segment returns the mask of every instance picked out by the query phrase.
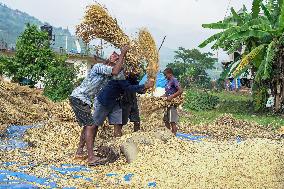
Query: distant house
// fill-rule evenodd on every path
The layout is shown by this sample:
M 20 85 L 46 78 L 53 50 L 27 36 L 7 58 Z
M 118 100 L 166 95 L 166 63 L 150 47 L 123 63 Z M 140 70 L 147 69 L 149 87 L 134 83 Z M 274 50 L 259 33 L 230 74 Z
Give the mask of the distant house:
M 77 78 L 84 78 L 90 70 L 94 64 L 99 63 L 101 63 L 105 61 L 103 58 L 96 56 L 90 56 L 72 55 L 68 55 L 67 63 L 71 64 L 76 67 L 79 68 Z
M 248 69 L 245 73 L 241 74 L 238 78 L 234 78 L 234 77 L 232 74 L 228 75 L 227 79 L 226 80 L 225 86 L 227 90 L 237 90 L 241 88 L 242 87 L 246 87 L 251 88 L 251 85 L 253 78 L 252 74 L 251 69 Z M 229 54 L 229 59 L 225 61 L 222 62 L 223 66 L 223 70 L 230 69 L 230 72 L 234 71 L 233 70 L 241 60 L 241 57 L 244 52 L 243 51 L 244 48 L 242 47 L 241 46 L 238 50 L 231 54 Z

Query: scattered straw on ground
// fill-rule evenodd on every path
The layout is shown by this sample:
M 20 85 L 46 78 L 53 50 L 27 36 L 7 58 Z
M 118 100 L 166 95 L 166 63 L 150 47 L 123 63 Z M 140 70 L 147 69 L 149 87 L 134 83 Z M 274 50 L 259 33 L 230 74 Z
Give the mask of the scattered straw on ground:
M 116 162 L 107 166 L 94 167 L 91 172 L 83 172 L 79 175 L 93 179 L 91 183 L 83 179 L 74 179 L 68 174 L 56 180 L 60 187 L 67 186 L 75 186 L 79 188 L 93 187 L 98 185 L 104 188 L 145 188 L 148 182 L 157 182 L 157 188 L 273 188 L 277 189 L 284 186 L 284 142 L 272 132 L 254 124 L 237 120 L 230 116 L 226 115 L 216 120 L 214 124 L 196 126 L 181 124 L 181 130 L 185 132 L 197 132 L 209 135 L 212 139 L 200 142 L 183 141 L 174 137 L 166 142 L 153 138 L 150 144 L 140 144 L 138 158 L 133 164 L 127 164 L 123 156 Z M 18 162 L 22 165 L 33 163 L 36 167 L 19 170 L 19 165 L 9 166 L 10 170 L 20 171 L 41 177 L 47 177 L 56 172 L 50 168 L 50 164 L 57 166 L 67 163 L 80 164 L 85 165 L 85 161 L 79 162 L 72 160 L 79 137 L 80 128 L 74 120 L 72 112 L 68 104 L 53 105 L 47 110 L 50 114 L 43 127 L 28 130 L 24 139 L 29 142 L 30 147 L 24 150 L 0 151 L 1 162 Z M 151 136 L 157 128 L 163 128 L 162 119 L 162 110 L 142 116 L 142 128 L 146 132 L 132 133 L 132 125 L 130 124 L 124 128 L 124 136 L 118 139 L 112 139 L 112 126 L 100 128 L 99 138 L 95 140 L 97 145 L 104 144 L 112 145 L 117 147 L 129 138 L 138 135 Z M 36 98 L 32 89 L 27 93 L 20 95 L 8 89 L 3 89 L 2 94 L 9 93 L 9 98 L 16 100 L 18 110 L 26 108 L 26 112 L 33 107 L 28 100 Z M 122 178 L 112 177 L 107 177 L 106 173 L 116 173 L 123 175 L 130 173 L 134 174 L 132 181 L 128 183 L 124 182 Z M 233 140 L 229 141 L 225 139 L 235 139 L 236 135 L 247 139 L 239 144 Z M 40 113 L 45 104 L 33 111 Z M 10 113 L 2 110 L 1 116 Z M 34 117 L 30 117 L 28 121 L 32 121 Z M 8 169 L 0 165 L 1 169 Z M 19 118 L 23 118 L 19 112 Z M 37 118 L 36 121 L 44 121 Z M 10 107 L 15 108 L 11 103 Z M 19 87 L 19 91 L 24 88 Z M 146 108 L 142 105 L 141 109 Z

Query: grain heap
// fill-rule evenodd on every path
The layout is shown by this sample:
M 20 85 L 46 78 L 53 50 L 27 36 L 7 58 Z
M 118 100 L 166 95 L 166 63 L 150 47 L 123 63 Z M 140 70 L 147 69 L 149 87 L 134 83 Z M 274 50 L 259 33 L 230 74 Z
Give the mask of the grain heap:
M 125 158 L 121 156 L 118 161 L 110 165 L 93 168 L 91 172 L 81 172 L 77 174 L 92 179 L 92 182 L 82 179 L 73 178 L 71 173 L 55 179 L 60 188 L 67 186 L 74 186 L 80 188 L 95 187 L 97 183 L 102 188 L 145 188 L 149 182 L 156 182 L 158 188 L 273 188 L 278 189 L 284 185 L 284 144 L 283 140 L 260 139 L 254 137 L 270 138 L 269 131 L 263 130 L 258 130 L 258 134 L 252 134 L 242 131 L 251 128 L 250 123 L 241 122 L 227 115 L 217 119 L 213 125 L 206 127 L 206 125 L 196 126 L 183 124 L 184 132 L 198 131 L 210 134 L 214 140 L 198 142 L 183 141 L 174 137 L 166 141 L 152 137 L 158 127 L 162 127 L 162 113 L 160 110 L 150 115 L 144 113 L 142 121 L 142 128 L 147 132 L 132 133 L 132 125 L 127 125 L 124 129 L 124 136 L 117 139 L 110 138 L 98 139 L 97 144 L 119 145 L 131 138 L 143 135 L 150 138 L 150 142 L 138 146 L 139 151 L 137 159 L 132 164 L 127 164 Z M 80 127 L 73 120 L 68 104 L 55 105 L 51 103 L 43 104 L 43 107 L 50 105 L 51 118 L 40 128 L 34 128 L 27 131 L 25 138 L 31 146 L 25 150 L 0 151 L 0 162 L 16 162 L 22 165 L 34 164 L 34 167 L 22 169 L 17 165 L 8 166 L 10 170 L 29 173 L 41 177 L 49 178 L 51 174 L 59 174 L 54 170 L 49 165 L 59 166 L 66 163 L 79 164 L 85 165 L 85 161 L 79 162 L 72 159 L 80 133 Z M 29 92 L 22 96 L 6 88 L 1 94 L 10 93 L 9 98 L 13 98 L 18 102 L 15 106 L 23 107 L 29 103 L 29 99 L 37 98 L 42 99 L 40 93 L 35 98 L 35 90 L 27 88 Z M 223 135 L 228 134 L 230 139 L 242 132 L 249 138 L 238 144 L 234 141 L 228 142 Z M 133 173 L 132 181 L 128 183 L 123 181 L 123 175 Z M 20 91 L 26 88 L 11 84 L 6 84 Z M 106 173 L 118 173 L 117 177 L 107 177 Z M 54 111 L 64 111 L 68 114 L 64 117 Z M 4 165 L 0 163 L 0 169 L 8 169 Z M 149 105 L 143 105 L 140 109 L 146 109 Z M 239 129 L 238 133 L 234 132 L 235 128 Z M 223 131 L 232 129 L 229 133 Z M 109 126 L 108 131 L 113 131 Z
M 142 28 L 141 30 L 140 28 L 138 40 L 143 53 L 142 53 L 144 57 L 148 64 L 147 65 L 146 71 L 147 73 L 148 79 L 154 79 L 155 82 L 156 78 L 156 77 L 159 70 L 159 55 L 155 41 L 152 36 L 150 32 L 145 28 Z
M 26 86 L 20 86 L 17 84 L 5 82 L 0 80 L 0 134 L 3 134 L 7 125 L 26 125 L 37 124 L 38 122 L 42 122 L 52 118 L 64 121 L 75 121 L 74 117 L 73 112 L 68 102 L 56 103 L 52 102 L 42 95 L 42 91 L 35 89 L 30 88 Z
M 40 91 L 32 89 L 28 87 L 22 87 L 18 85 L 5 82 L 0 80 L 0 135 L 4 131 L 6 127 L 5 125 L 15 124 L 22 125 L 32 124 L 49 118 L 49 105 L 51 104 L 48 99 L 42 96 Z
M 187 131 L 191 133 L 192 132 L 204 135 L 207 135 L 213 138 L 221 140 L 231 139 L 235 139 L 234 140 L 238 137 L 245 139 L 248 138 L 260 138 L 273 139 L 277 139 L 281 138 L 281 132 L 277 133 L 270 128 L 265 128 L 265 127 L 253 122 L 249 122 L 241 120 L 236 119 L 230 114 L 225 114 L 215 120 L 215 122 L 209 124 L 193 125 L 189 126 L 186 124 L 182 123 L 181 125 L 182 129 Z
M 123 31 L 119 26 L 116 19 L 110 16 L 107 9 L 100 4 L 96 3 L 87 7 L 83 21 L 76 27 L 76 35 L 81 38 L 82 38 L 84 42 L 88 43 L 92 40 L 97 38 L 105 40 L 113 45 L 117 48 L 121 48 L 126 45 L 130 45 L 130 49 L 126 56 L 126 66 L 125 70 L 126 74 L 130 72 L 137 74 L 142 70 L 140 69 L 141 51 L 138 42 L 129 38 Z

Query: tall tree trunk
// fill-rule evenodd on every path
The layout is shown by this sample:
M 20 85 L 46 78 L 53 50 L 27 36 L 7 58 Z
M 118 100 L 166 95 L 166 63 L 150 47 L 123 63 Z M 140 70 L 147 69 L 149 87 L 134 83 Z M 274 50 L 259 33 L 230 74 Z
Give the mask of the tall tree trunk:
M 281 95 L 280 91 L 281 89 L 279 81 L 279 78 L 277 78 L 276 85 L 276 89 L 275 104 L 275 111 L 278 112 L 279 112 L 281 105 Z
M 281 100 L 280 109 L 281 111 L 282 109 L 284 97 L 284 49 L 282 48 L 281 47 L 280 54 L 280 75 L 279 73 L 280 77 L 280 86 L 281 90 L 280 88 L 281 92 L 280 90 L 281 95 L 280 102 Z
M 275 94 L 275 111 L 278 112 L 282 111 L 282 107 L 284 98 L 284 48 L 282 47 L 281 47 L 278 53 L 278 56 L 275 63 L 276 63 L 274 67 L 275 70 L 274 73 L 273 85 L 272 85 L 274 89 L 273 90 Z

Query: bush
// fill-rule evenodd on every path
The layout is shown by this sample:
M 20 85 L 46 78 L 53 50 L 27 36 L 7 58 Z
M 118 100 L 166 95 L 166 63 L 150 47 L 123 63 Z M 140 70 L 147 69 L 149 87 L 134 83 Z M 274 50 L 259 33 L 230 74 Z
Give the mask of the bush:
M 13 74 L 17 68 L 17 64 L 13 63 L 15 62 L 15 58 L 13 57 L 6 56 L 4 55 L 0 55 L 0 75 L 13 76 Z
M 194 110 L 198 111 L 205 110 L 211 110 L 215 108 L 219 103 L 219 98 L 208 93 L 203 91 L 192 90 L 188 90 L 187 92 L 186 90 L 185 102 L 184 107 L 189 110 Z

